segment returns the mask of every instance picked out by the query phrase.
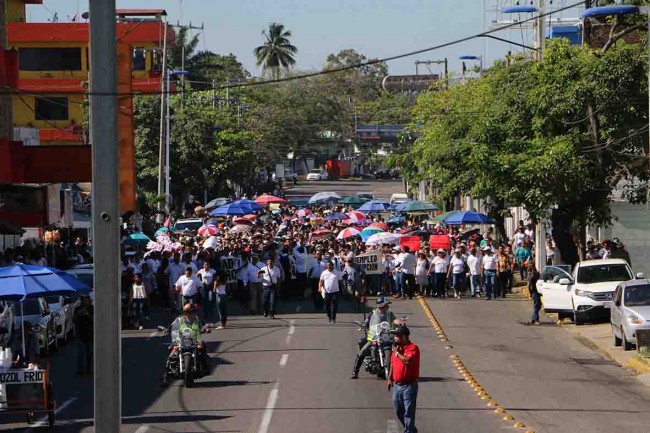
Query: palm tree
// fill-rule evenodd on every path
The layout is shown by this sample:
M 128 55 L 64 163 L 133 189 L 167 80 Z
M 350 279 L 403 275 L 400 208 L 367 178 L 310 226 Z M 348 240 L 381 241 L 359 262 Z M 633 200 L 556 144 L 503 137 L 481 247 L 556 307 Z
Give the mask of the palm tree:
M 262 34 L 266 40 L 263 45 L 255 48 L 254 53 L 257 59 L 257 66 L 262 66 L 264 71 L 270 70 L 273 78 L 278 79 L 280 72 L 280 68 L 288 69 L 296 63 L 294 56 L 298 51 L 297 47 L 291 44 L 289 38 L 292 36 L 291 31 L 285 29 L 284 25 L 277 23 L 272 23 L 267 30 L 263 30 Z
M 197 53 L 196 51 L 199 44 L 199 39 L 198 34 L 192 35 L 190 33 L 190 29 L 186 27 L 182 27 L 176 32 L 175 45 L 168 50 L 168 56 L 167 60 L 169 69 L 181 69 L 184 64 L 187 70 L 189 65 L 191 65 L 194 57 Z

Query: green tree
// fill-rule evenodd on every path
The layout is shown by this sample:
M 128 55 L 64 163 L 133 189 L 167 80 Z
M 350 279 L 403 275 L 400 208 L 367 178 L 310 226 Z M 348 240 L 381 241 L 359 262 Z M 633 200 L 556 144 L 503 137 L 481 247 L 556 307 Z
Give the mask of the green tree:
M 285 29 L 284 25 L 277 23 L 271 23 L 268 29 L 261 32 L 265 39 L 264 44 L 254 49 L 254 53 L 257 61 L 257 65 L 263 67 L 264 71 L 270 71 L 272 76 L 277 79 L 280 75 L 281 69 L 288 69 L 296 63 L 295 56 L 298 51 L 297 47 L 291 44 L 290 39 L 292 35 L 291 31 Z
M 211 89 L 213 80 L 218 86 L 223 86 L 228 80 L 232 83 L 242 82 L 250 78 L 251 74 L 246 70 L 242 63 L 239 62 L 234 54 L 224 55 L 218 54 L 208 51 L 200 51 L 191 58 L 186 68 L 189 73 L 188 79 L 191 83 L 194 89 Z
M 199 44 L 199 38 L 198 34 L 190 35 L 190 29 L 186 27 L 180 27 L 176 33 L 175 43 L 167 52 L 167 67 L 170 69 L 181 69 L 184 64 L 186 68 L 190 65 L 196 53 L 197 48 Z

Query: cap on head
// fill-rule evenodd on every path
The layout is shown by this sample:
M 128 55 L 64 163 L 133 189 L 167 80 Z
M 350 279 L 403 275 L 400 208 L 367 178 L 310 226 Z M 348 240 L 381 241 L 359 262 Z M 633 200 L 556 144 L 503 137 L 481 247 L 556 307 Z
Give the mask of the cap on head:
M 406 336 L 410 336 L 410 331 L 407 326 L 403 325 L 399 326 L 395 329 L 390 331 L 392 335 Z
M 377 299 L 377 303 L 376 304 L 377 308 L 379 308 L 390 305 L 391 303 L 391 302 L 386 300 L 384 297 L 381 297 Z

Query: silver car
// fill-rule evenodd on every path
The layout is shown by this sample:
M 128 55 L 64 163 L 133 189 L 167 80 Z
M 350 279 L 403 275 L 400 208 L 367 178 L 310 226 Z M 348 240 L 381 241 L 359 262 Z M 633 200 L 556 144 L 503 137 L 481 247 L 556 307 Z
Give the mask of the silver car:
M 645 279 L 643 280 L 633 280 L 621 283 L 617 287 L 615 291 L 611 302 L 606 302 L 606 308 L 611 308 L 611 314 L 612 338 L 614 346 L 623 346 L 624 350 L 631 350 L 637 341 L 636 336 L 636 332 L 640 330 L 650 330 L 650 280 Z

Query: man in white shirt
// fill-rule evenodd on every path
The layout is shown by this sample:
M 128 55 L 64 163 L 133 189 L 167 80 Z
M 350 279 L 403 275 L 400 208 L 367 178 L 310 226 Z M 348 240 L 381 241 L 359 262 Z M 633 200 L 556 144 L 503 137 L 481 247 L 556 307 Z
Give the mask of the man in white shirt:
M 323 299 L 318 292 L 320 276 L 327 266 L 327 261 L 324 260 L 321 252 L 318 251 L 309 268 L 308 276 L 312 290 L 312 296 L 315 310 L 317 311 L 323 309 Z
M 205 261 L 201 270 L 197 272 L 196 276 L 202 283 L 198 286 L 202 289 L 199 291 L 201 299 L 200 303 L 204 322 L 209 323 L 212 317 L 212 314 L 214 310 L 215 297 L 214 290 L 214 278 L 216 274 L 216 270 L 212 269 L 208 261 Z
M 279 285 L 281 281 L 281 273 L 279 268 L 274 265 L 273 259 L 268 259 L 266 265 L 258 271 L 258 276 L 261 280 L 263 288 L 263 301 L 264 317 L 270 317 L 271 319 L 275 319 L 274 310 L 275 312 L 275 302 Z
M 170 261 L 167 268 L 165 269 L 165 273 L 169 278 L 168 282 L 170 301 L 172 310 L 175 308 L 180 309 L 182 306 L 182 301 L 179 294 L 175 291 L 175 285 L 179 278 L 183 275 L 184 271 L 184 266 L 180 262 L 180 253 L 175 253 L 173 260 Z
M 415 288 L 415 271 L 417 260 L 415 256 L 410 253 L 409 247 L 404 247 L 404 252 L 398 259 L 397 267 L 401 268 L 404 288 L 404 293 L 403 298 L 405 299 L 408 294 L 408 299 L 412 299 Z
M 326 265 L 326 269 L 321 273 L 319 281 L 319 291 L 324 297 L 327 316 L 330 323 L 336 323 L 336 315 L 338 306 L 339 284 L 339 272 L 334 269 L 334 264 L 329 260 Z
M 496 288 L 496 280 L 497 262 L 491 247 L 486 245 L 482 249 L 484 255 L 482 259 L 482 267 L 484 279 L 486 295 L 486 300 L 491 300 L 494 293 L 496 298 L 496 293 L 493 292 Z
M 199 284 L 198 280 L 193 276 L 193 269 L 188 266 L 185 270 L 185 274 L 180 277 L 175 284 L 176 291 L 180 293 L 183 299 L 183 304 L 190 304 L 194 303 L 197 296 Z
M 159 261 L 154 259 L 150 254 L 146 259 L 145 262 L 149 267 L 149 270 L 154 274 L 156 274 L 160 265 Z
M 249 263 L 243 273 L 243 283 L 247 288 L 250 295 L 249 308 L 252 314 L 262 314 L 262 283 L 258 275 L 260 270 L 265 266 L 259 262 L 259 257 L 256 255 L 252 255 L 252 263 Z
M 296 292 L 301 295 L 305 292 L 308 286 L 307 276 L 308 264 L 308 259 L 309 257 L 305 246 L 301 245 L 297 245 L 293 250 L 293 255 L 295 259 L 296 285 Z
M 470 276 L 471 289 L 472 293 L 471 296 L 474 297 L 480 296 L 480 279 L 482 263 L 482 258 L 477 252 L 475 248 L 471 248 L 469 252 L 469 256 L 467 258 L 467 264 L 469 268 Z

